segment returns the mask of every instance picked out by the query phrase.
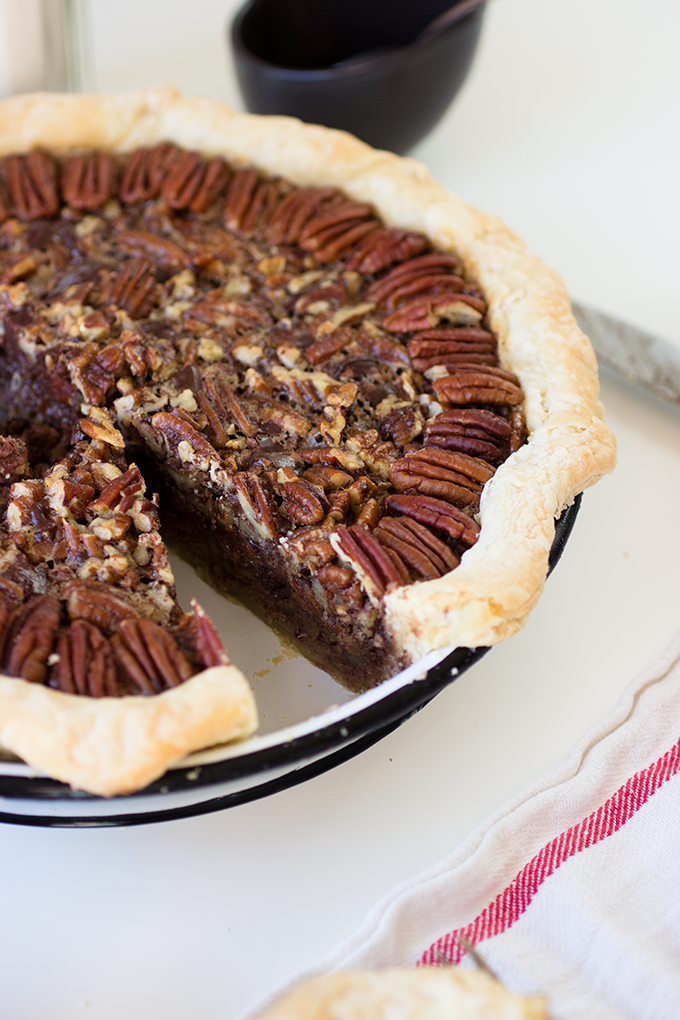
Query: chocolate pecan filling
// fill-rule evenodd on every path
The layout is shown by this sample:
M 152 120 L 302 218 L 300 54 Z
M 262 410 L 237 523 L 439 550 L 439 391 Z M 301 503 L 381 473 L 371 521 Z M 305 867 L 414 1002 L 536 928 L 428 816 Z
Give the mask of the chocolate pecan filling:
M 383 594 L 393 587 L 436 578 L 453 569 L 478 536 L 479 496 L 500 463 L 524 441 L 523 395 L 516 376 L 500 367 L 483 295 L 453 253 L 436 252 L 424 234 L 383 225 L 372 208 L 329 188 L 305 188 L 165 143 L 124 157 L 84 152 L 61 160 L 43 151 L 7 157 L 0 165 L 0 304 L 4 333 L 0 370 L 5 491 L 4 548 L 22 556 L 19 581 L 7 567 L 2 576 L 23 595 L 1 592 L 5 614 L 2 670 L 79 693 L 152 692 L 171 686 L 224 654 L 202 612 L 183 617 L 144 536 L 158 538 L 155 500 L 144 498 L 144 485 L 159 493 L 164 529 L 190 555 L 208 565 L 216 582 L 253 601 L 273 620 L 301 639 L 310 656 L 356 690 L 373 684 L 398 668 L 379 612 Z M 105 485 L 84 464 L 103 453 L 97 415 L 111 414 L 124 435 L 128 461 L 104 460 L 118 471 Z M 172 607 L 160 611 L 152 594 L 165 584 Z M 61 504 L 51 493 L 58 476 Z

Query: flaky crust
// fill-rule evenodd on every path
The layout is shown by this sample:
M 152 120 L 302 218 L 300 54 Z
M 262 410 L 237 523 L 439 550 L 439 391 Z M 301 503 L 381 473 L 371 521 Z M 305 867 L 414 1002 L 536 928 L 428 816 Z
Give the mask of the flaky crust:
M 545 999 L 537 997 L 523 997 L 515 995 L 481 971 L 445 967 L 431 968 L 336 973 L 308 981 L 281 999 L 260 1016 L 259 1020 L 547 1020 Z
M 241 672 L 231 665 L 208 668 L 174 689 L 149 697 L 94 698 L 68 694 L 17 678 L 0 677 L 0 746 L 15 753 L 37 769 L 73 786 L 101 796 L 124 794 L 145 787 L 193 750 L 251 735 L 258 722 L 251 688 Z
M 543 589 L 556 517 L 582 491 L 615 466 L 615 442 L 602 417 L 595 356 L 587 338 L 577 328 L 563 283 L 497 218 L 474 209 L 436 184 L 422 164 L 373 149 L 347 134 L 283 117 L 259 117 L 235 112 L 217 101 L 182 97 L 168 86 L 136 94 L 112 96 L 24 95 L 0 103 L 0 155 L 29 150 L 38 145 L 59 153 L 81 148 L 96 148 L 120 153 L 167 140 L 209 155 L 223 155 L 236 164 L 252 164 L 302 185 L 333 185 L 357 200 L 372 202 L 386 222 L 425 232 L 442 249 L 456 248 L 468 272 L 486 292 L 491 325 L 498 337 L 501 364 L 518 375 L 525 393 L 529 442 L 499 468 L 481 496 L 481 539 L 465 554 L 458 569 L 439 579 L 398 588 L 385 596 L 385 621 L 398 653 L 412 662 L 438 647 L 491 645 L 520 630 Z M 36 690 L 37 700 L 69 696 Z M 84 771 L 71 781 L 85 784 Z

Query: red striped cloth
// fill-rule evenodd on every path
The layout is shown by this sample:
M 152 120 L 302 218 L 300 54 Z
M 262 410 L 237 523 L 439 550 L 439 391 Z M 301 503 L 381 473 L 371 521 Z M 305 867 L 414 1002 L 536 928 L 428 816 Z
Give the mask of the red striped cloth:
M 479 947 L 484 958 L 509 988 L 521 994 L 546 993 L 553 1020 L 679 1020 L 680 1011 L 680 633 L 661 660 L 632 685 L 613 714 L 582 740 L 565 764 L 528 789 L 479 828 L 443 863 L 397 888 L 377 906 L 358 933 L 295 981 L 328 971 L 436 964 L 443 958 L 469 966 L 460 943 L 461 934 Z

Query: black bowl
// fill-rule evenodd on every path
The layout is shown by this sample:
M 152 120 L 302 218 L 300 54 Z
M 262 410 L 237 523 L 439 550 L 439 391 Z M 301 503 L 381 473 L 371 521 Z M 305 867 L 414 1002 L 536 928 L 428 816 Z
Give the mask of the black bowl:
M 231 39 L 240 88 L 248 111 L 261 114 L 283 114 L 351 132 L 375 147 L 404 154 L 425 137 L 443 115 L 468 74 L 482 28 L 483 4 L 438 33 L 422 34 L 429 25 L 452 7 L 451 0 L 312 0 L 250 0 L 237 14 L 231 26 Z

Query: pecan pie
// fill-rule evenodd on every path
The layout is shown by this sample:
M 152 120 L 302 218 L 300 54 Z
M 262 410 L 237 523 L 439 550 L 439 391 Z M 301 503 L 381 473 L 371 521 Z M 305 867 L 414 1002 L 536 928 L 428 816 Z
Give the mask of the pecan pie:
M 91 790 L 94 782 L 40 759 L 13 735 L 16 702 L 33 699 L 26 728 L 40 731 L 44 700 L 90 725 L 88 712 L 134 712 L 189 693 L 204 676 L 231 669 L 204 612 L 179 610 L 158 527 L 194 561 L 208 566 L 216 584 L 235 592 L 297 638 L 309 656 L 355 690 L 363 690 L 438 647 L 495 643 L 520 628 L 542 590 L 556 514 L 614 464 L 614 441 L 602 421 L 594 354 L 574 322 L 561 283 L 500 222 L 465 205 L 439 188 L 417 163 L 375 151 L 344 134 L 284 119 L 241 116 L 214 102 L 183 99 L 167 88 L 129 97 L 19 96 L 0 107 L 0 318 L 3 328 L 0 374 L 3 482 L 3 670 L 9 690 L 0 703 L 0 741 L 30 761 Z M 226 738 L 211 731 L 192 746 Z

